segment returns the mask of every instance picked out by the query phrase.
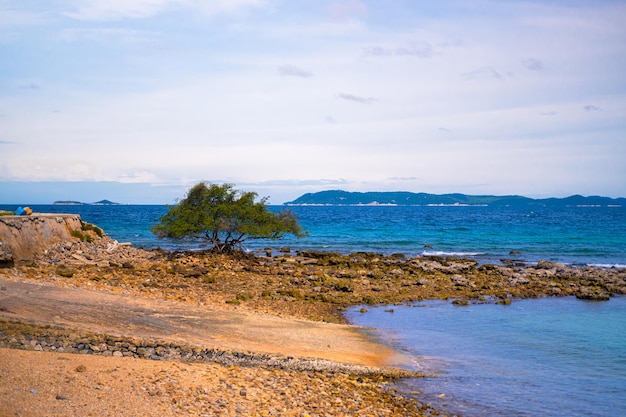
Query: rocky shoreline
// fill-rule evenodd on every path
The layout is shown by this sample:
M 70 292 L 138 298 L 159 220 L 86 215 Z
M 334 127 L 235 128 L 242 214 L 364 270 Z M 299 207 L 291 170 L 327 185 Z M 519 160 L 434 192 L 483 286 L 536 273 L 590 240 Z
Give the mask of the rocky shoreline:
M 406 257 L 402 255 L 383 256 L 375 253 L 357 253 L 346 255 L 329 252 L 300 252 L 294 255 L 288 250 L 276 256 L 237 255 L 229 256 L 203 252 L 183 252 L 147 251 L 118 242 L 87 228 L 82 234 L 52 245 L 33 259 L 0 268 L 0 279 L 84 289 L 151 299 L 173 300 L 197 306 L 220 305 L 282 316 L 337 323 L 346 322 L 343 313 L 347 308 L 357 305 L 403 304 L 432 299 L 447 299 L 459 305 L 478 303 L 512 303 L 517 298 L 531 298 L 553 296 L 573 296 L 589 300 L 607 300 L 613 295 L 626 293 L 626 269 L 576 268 L 544 260 L 530 267 L 512 262 L 499 265 L 479 265 L 475 260 L 437 257 Z M 251 367 L 291 373 L 337 374 L 336 378 L 382 378 L 386 380 L 409 375 L 400 370 L 394 372 L 320 360 L 216 349 L 144 339 L 128 338 L 7 320 L 0 320 L 0 348 L 10 348 L 28 352 L 84 353 L 92 356 L 126 359 L 151 359 L 157 362 L 177 362 L 211 364 L 224 367 Z M 436 411 L 414 399 L 406 398 L 378 387 L 374 392 L 385 401 L 378 404 L 370 415 L 379 415 L 375 410 L 389 410 L 388 415 L 438 415 Z M 348 391 L 334 395 L 346 402 L 353 393 Z M 311 415 L 344 415 L 330 411 Z
M 271 369 L 286 369 L 300 371 L 327 372 L 363 376 L 380 376 L 387 378 L 422 377 L 419 373 L 397 368 L 377 367 L 341 363 L 315 358 L 297 358 L 292 356 L 272 355 L 249 351 L 243 352 L 217 348 L 206 348 L 173 342 L 114 336 L 77 329 L 71 329 L 55 326 L 45 326 L 29 323 L 10 321 L 0 319 L 0 348 L 18 349 L 22 350 L 81 354 L 108 357 L 126 357 L 162 361 L 179 361 L 189 363 L 215 363 L 226 366 L 261 367 Z
M 347 307 L 363 304 L 370 305 L 414 302 L 430 299 L 447 299 L 471 302 L 509 302 L 516 298 L 535 298 L 551 296 L 575 296 L 581 299 L 603 301 L 614 295 L 626 294 L 626 269 L 605 269 L 589 267 L 571 267 L 560 263 L 541 261 L 531 266 L 510 262 L 499 265 L 478 263 L 470 259 L 394 255 L 384 256 L 373 253 L 357 253 L 346 255 L 329 252 L 300 252 L 294 255 L 282 253 L 275 257 L 250 255 L 226 256 L 203 252 L 183 252 L 145 251 L 105 237 L 91 241 L 67 242 L 51 247 L 33 263 L 21 267 L 18 272 L 70 285 L 102 287 L 113 290 L 200 302 L 205 298 L 234 305 L 243 305 L 259 310 L 325 321 L 343 321 L 342 312 Z

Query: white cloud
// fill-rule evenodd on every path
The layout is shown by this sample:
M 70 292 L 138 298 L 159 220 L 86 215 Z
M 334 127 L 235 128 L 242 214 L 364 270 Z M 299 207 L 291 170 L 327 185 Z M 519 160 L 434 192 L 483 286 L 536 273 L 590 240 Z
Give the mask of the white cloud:
M 584 106 L 583 105 L 583 109 L 588 112 L 590 112 L 599 111 L 600 109 L 599 107 L 595 105 L 588 104 Z
M 0 1 L 0 30 L 6 29 L 10 29 L 23 26 L 32 26 L 39 25 L 47 21 L 44 13 L 38 12 L 34 12 L 23 10 L 19 10 L 20 8 L 16 6 L 12 7 L 10 4 L 4 5 Z
M 544 65 L 542 61 L 538 59 L 533 58 L 529 58 L 524 60 L 523 59 L 523 64 L 528 70 L 533 71 L 540 71 L 544 69 Z
M 152 31 L 127 29 L 121 28 L 104 27 L 102 28 L 72 28 L 63 30 L 58 37 L 65 42 L 86 41 L 93 41 L 101 43 L 108 43 L 113 40 L 117 40 L 126 43 L 140 43 L 153 41 L 159 36 L 158 32 Z
M 163 11 L 168 7 L 176 6 L 180 6 L 181 2 L 177 0 L 79 0 L 74 2 L 75 6 L 75 10 L 65 13 L 66 16 L 79 20 L 95 20 L 99 21 L 116 20 L 126 18 L 144 18 L 151 17 Z
M 502 75 L 497 71 L 494 68 L 487 66 L 478 68 L 462 74 L 463 77 L 468 80 L 487 79 L 493 78 L 494 79 L 501 79 Z
M 170 11 L 189 10 L 195 10 L 207 15 L 216 15 L 224 13 L 232 13 L 250 7 L 260 7 L 267 3 L 263 0 L 214 0 L 210 1 L 194 0 L 75 0 L 75 10 L 64 13 L 67 16 L 77 20 L 94 21 L 107 21 L 125 19 L 140 19 L 147 18 Z
M 299 67 L 292 65 L 283 65 L 278 68 L 278 73 L 282 76 L 293 77 L 297 77 L 308 78 L 314 76 L 311 72 L 303 69 Z
M 396 56 L 397 57 L 410 56 L 420 58 L 431 58 L 436 54 L 435 49 L 429 42 L 419 41 L 412 41 L 405 45 L 392 47 L 390 46 L 383 46 L 377 45 L 364 48 L 364 55 L 374 57 Z
M 342 1 L 333 1 L 326 9 L 333 20 L 345 20 L 360 19 L 366 17 L 368 14 L 368 8 L 362 1 L 356 0 L 346 0 Z
M 441 192 L 576 193 L 579 183 L 611 190 L 613 194 L 626 194 L 623 162 L 626 152 L 623 142 L 626 87 L 620 64 L 626 55 L 624 34 L 601 27 L 601 18 L 615 10 L 590 12 L 585 33 L 579 33 L 578 26 L 588 10 L 499 3 L 492 13 L 442 14 L 435 18 L 408 3 L 410 12 L 385 21 L 372 3 L 364 10 L 360 2 L 341 3 L 336 11 L 314 4 L 248 1 L 212 2 L 163 0 L 159 1 L 78 1 L 72 15 L 83 22 L 62 19 L 32 35 L 37 42 L 20 43 L 27 32 L 17 33 L 17 46 L 32 51 L 33 62 L 16 55 L 0 84 L 4 94 L 0 96 L 0 181 L 33 180 L 86 181 L 188 185 L 200 180 L 220 180 L 260 187 L 270 195 L 329 188 L 363 189 L 370 188 Z M 547 23 L 559 16 L 566 16 L 553 27 Z
M 121 175 L 116 179 L 121 183 L 137 183 L 158 184 L 162 181 L 158 177 L 158 176 L 150 172 L 142 171 L 140 172 L 134 172 L 131 174 L 125 174 Z
M 373 97 L 366 97 L 352 94 L 348 93 L 338 93 L 337 98 L 344 100 L 350 101 L 363 104 L 367 104 L 372 103 L 377 101 L 379 100 Z

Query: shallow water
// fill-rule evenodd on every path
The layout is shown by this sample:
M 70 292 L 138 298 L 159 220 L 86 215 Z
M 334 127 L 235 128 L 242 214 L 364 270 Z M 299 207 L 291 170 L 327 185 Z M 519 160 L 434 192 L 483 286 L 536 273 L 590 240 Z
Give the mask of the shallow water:
M 412 368 L 439 375 L 434 378 L 404 381 L 399 387 L 408 392 L 421 392 L 417 396 L 427 402 L 463 416 L 611 416 L 620 415 L 626 408 L 626 297 L 616 297 L 607 302 L 590 302 L 568 297 L 515 301 L 509 306 L 490 304 L 457 307 L 448 302 L 425 302 L 415 306 L 367 307 L 368 313 L 360 313 L 358 307 L 349 311 L 347 317 L 355 324 L 377 328 L 383 340 L 415 357 Z

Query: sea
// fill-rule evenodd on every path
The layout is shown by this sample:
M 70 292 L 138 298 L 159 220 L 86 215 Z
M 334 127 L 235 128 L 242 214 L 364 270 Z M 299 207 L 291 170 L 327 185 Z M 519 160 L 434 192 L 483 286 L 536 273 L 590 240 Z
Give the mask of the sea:
M 447 301 L 437 300 L 397 306 L 365 306 L 365 314 L 358 305 L 346 312 L 346 316 L 353 324 L 373 328 L 378 338 L 406 355 L 406 367 L 425 373 L 433 377 L 404 380 L 398 383 L 398 388 L 453 415 L 472 416 L 603 416 L 626 415 L 626 296 L 614 296 L 607 302 L 582 301 L 572 297 L 515 300 L 509 305 L 479 304 L 456 306 Z M 371 252 L 388 255 L 401 253 L 408 257 L 423 256 L 451 256 L 475 259 L 479 263 L 498 264 L 511 261 L 531 266 L 541 260 L 560 262 L 571 266 L 626 270 L 626 207 L 528 206 L 524 207 L 455 206 L 289 206 L 309 235 L 300 239 L 288 236 L 278 241 L 248 241 L 243 249 L 254 253 L 270 247 L 274 252 L 325 251 L 342 253 Z M 35 212 L 77 213 L 85 221 L 99 226 L 113 239 L 147 249 L 186 250 L 206 250 L 203 241 L 157 239 L 149 230 L 169 208 L 158 205 L 30 205 Z M 0 210 L 16 210 L 16 205 L 0 205 Z M 279 211 L 283 206 L 269 206 L 270 210 Z

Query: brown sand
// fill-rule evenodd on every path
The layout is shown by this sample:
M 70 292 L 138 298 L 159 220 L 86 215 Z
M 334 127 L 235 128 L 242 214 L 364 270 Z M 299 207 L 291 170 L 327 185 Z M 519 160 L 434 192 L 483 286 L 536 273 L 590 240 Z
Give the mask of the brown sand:
M 165 416 L 188 415 L 225 416 L 258 416 L 425 415 L 434 412 L 414 399 L 406 399 L 394 394 L 387 379 L 380 376 L 360 376 L 349 373 L 229 366 L 212 363 L 193 363 L 8 349 L 2 348 L 0 354 L 0 416 Z M 200 306 L 187 303 L 21 282 L 4 278 L 0 283 L 0 318 L 62 328 L 86 330 L 114 335 L 148 338 L 246 352 L 255 352 L 316 358 L 357 365 L 380 366 L 396 363 L 399 357 L 390 348 L 372 341 L 361 329 L 351 326 L 309 321 L 254 312 L 240 307 L 211 304 Z
M 412 403 L 391 396 L 383 381 L 355 377 L 344 374 L 329 374 L 255 368 L 225 367 L 215 364 L 197 364 L 99 356 L 0 349 L 0 417 L 11 416 L 180 416 L 195 415 L 218 416 L 326 416 L 357 415 L 361 416 L 396 415 L 419 415 L 419 408 Z
M 359 327 L 346 325 L 311 321 L 260 313 L 243 308 L 212 304 L 200 306 L 182 302 L 135 297 L 29 283 L 0 280 L 0 318 L 85 330 L 117 336 L 129 336 L 147 339 L 171 341 L 209 348 L 217 347 L 224 349 L 317 358 L 352 364 L 378 366 L 389 365 L 400 358 L 393 350 L 368 338 Z

